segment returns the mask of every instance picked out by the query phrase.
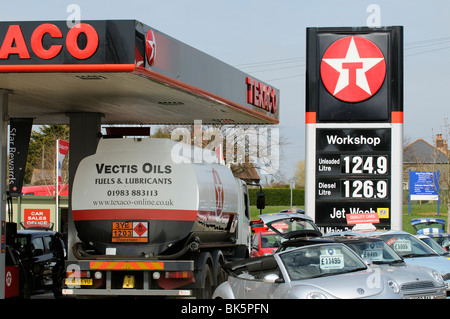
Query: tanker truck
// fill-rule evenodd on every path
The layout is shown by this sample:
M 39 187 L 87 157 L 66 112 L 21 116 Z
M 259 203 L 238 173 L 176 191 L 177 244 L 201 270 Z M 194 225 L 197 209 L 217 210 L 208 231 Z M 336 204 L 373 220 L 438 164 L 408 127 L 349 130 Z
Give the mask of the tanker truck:
M 126 138 L 122 139 L 100 139 L 95 155 L 86 157 L 80 162 L 75 174 L 72 189 L 72 215 L 77 237 L 72 249 L 73 256 L 66 261 L 67 272 L 63 294 L 81 296 L 167 296 L 205 298 L 211 297 L 213 289 L 227 278 L 220 265 L 230 260 L 248 257 L 250 244 L 249 220 L 250 216 L 247 186 L 242 180 L 235 178 L 227 166 L 212 162 L 213 152 L 165 139 L 149 138 Z

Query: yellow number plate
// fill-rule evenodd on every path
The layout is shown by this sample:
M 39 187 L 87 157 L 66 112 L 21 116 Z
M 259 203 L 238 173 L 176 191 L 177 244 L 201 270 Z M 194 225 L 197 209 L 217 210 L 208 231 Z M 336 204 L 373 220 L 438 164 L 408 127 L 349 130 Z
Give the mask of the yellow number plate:
M 80 286 L 87 285 L 91 285 L 93 284 L 93 280 L 92 279 L 76 278 L 66 278 L 65 280 L 65 284 L 68 285 L 82 285 Z

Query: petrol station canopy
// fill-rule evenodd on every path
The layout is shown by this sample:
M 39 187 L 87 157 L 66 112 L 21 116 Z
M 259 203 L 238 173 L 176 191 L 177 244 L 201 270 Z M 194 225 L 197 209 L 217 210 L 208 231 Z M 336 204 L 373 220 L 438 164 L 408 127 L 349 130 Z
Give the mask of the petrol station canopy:
M 103 20 L 99 21 L 84 21 L 75 25 L 68 25 L 67 21 L 0 22 L 0 87 L 9 93 L 9 116 L 13 118 L 33 118 L 33 124 L 68 124 L 70 113 L 101 113 L 103 124 L 188 124 L 200 119 L 206 124 L 278 124 L 280 95 L 279 90 L 247 74 L 136 20 Z

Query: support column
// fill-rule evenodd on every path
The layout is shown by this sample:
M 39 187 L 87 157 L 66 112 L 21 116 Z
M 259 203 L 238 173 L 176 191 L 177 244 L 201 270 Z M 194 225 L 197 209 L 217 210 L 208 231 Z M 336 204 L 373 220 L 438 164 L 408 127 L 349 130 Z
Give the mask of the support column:
M 391 185 L 392 189 L 391 194 L 391 212 L 390 210 L 391 226 L 391 230 L 403 230 L 403 123 L 394 123 L 391 130 L 392 134 L 391 169 Z
M 70 121 L 70 142 L 69 171 L 69 203 L 68 221 L 69 225 L 68 230 L 68 245 L 67 249 L 68 253 L 68 260 L 75 260 L 72 250 L 73 245 L 79 240 L 75 228 L 72 212 L 72 187 L 76 170 L 81 160 L 86 157 L 95 153 L 96 151 L 101 129 L 101 119 L 103 115 L 99 113 L 69 113 Z
M 8 133 L 8 124 L 9 120 L 8 113 L 8 94 L 12 93 L 10 90 L 0 89 L 0 117 L 1 115 L 0 124 L 0 177 L 0 214 L 1 224 L 0 231 L 1 235 L 0 260 L 0 299 L 5 299 L 5 270 L 6 234 L 6 209 L 7 175 L 7 166 L 8 168 L 7 159 Z

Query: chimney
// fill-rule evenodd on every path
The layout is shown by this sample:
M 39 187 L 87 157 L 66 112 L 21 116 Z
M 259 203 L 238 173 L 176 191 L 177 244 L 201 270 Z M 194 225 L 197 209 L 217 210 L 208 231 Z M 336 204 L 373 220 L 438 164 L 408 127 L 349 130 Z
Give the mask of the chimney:
M 436 148 L 441 149 L 443 148 L 444 144 L 444 142 L 442 138 L 442 134 L 437 134 L 436 137 Z

